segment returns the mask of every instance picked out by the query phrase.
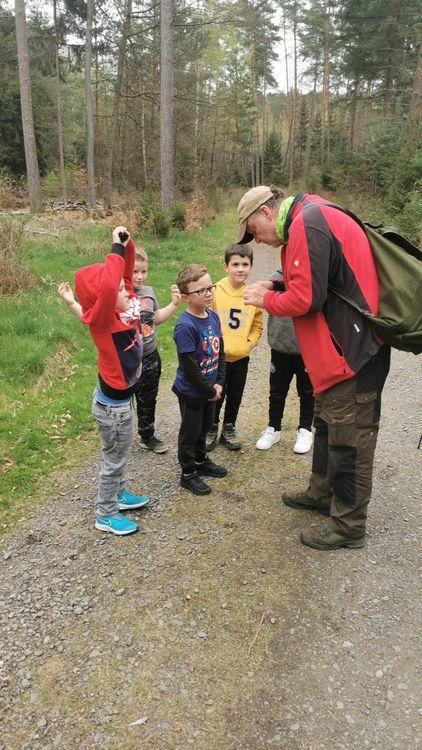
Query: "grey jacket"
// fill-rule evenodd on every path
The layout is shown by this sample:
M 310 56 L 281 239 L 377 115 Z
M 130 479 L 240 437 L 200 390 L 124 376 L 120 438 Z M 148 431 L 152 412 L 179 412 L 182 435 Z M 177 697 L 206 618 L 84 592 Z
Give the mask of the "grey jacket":
M 276 317 L 269 314 L 267 328 L 267 334 L 269 346 L 273 349 L 279 352 L 296 355 L 300 354 L 299 348 L 295 333 L 292 319 L 289 317 Z M 282 291 L 283 285 L 281 269 L 279 269 L 271 275 L 270 279 L 276 281 L 275 288 Z

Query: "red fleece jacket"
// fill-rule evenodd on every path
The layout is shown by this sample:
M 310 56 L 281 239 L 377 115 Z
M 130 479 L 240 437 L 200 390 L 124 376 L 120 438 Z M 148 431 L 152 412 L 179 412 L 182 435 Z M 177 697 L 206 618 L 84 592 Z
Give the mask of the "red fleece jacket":
M 101 388 L 105 395 L 115 399 L 126 399 L 134 392 L 141 373 L 142 363 L 142 338 L 139 331 L 139 320 L 128 323 L 122 321 L 116 308 L 118 290 L 122 277 L 129 293 L 134 296 L 132 284 L 135 250 L 134 243 L 130 239 L 126 247 L 118 243 L 113 244 L 111 253 L 107 254 L 104 263 L 92 264 L 77 270 L 75 274 L 75 291 L 83 311 L 82 322 L 89 326 L 90 333 L 97 350 L 98 375 Z
M 272 316 L 292 316 L 301 353 L 315 392 L 324 391 L 337 383 L 352 377 L 372 358 L 379 348 L 369 321 L 331 291 L 329 285 L 337 289 L 375 315 L 378 307 L 378 280 L 373 257 L 366 235 L 354 220 L 334 208 L 322 205 L 324 198 L 303 194 L 297 195 L 287 215 L 281 255 L 285 292 L 269 291 L 264 295 L 264 307 Z

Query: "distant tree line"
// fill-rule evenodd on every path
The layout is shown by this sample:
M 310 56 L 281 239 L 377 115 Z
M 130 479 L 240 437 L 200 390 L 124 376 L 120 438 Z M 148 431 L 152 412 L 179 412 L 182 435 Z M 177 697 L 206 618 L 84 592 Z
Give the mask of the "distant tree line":
M 163 202 L 169 204 L 176 195 L 188 195 L 196 185 L 251 185 L 271 181 L 293 185 L 299 180 L 314 187 L 355 189 L 387 200 L 398 210 L 422 211 L 421 189 L 422 171 L 422 71 L 420 6 L 417 0 L 253 0 L 122 0 L 51 0 L 51 13 L 42 15 L 28 4 L 26 26 L 28 38 L 31 102 L 22 102 L 22 12 L 24 0 L 15 0 L 15 14 L 0 4 L 0 169 L 18 179 L 34 180 L 25 154 L 23 133 L 27 127 L 28 108 L 32 108 L 37 161 L 44 189 L 60 191 L 65 201 L 82 166 L 88 174 L 88 197 L 92 206 L 97 196 L 110 203 L 113 191 L 161 189 Z M 280 93 L 272 65 L 281 44 L 285 60 L 287 86 Z

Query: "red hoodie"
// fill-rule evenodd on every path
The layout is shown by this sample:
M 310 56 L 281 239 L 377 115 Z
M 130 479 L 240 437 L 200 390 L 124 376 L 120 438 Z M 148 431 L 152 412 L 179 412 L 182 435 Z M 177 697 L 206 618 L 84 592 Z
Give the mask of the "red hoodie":
M 134 391 L 140 376 L 142 367 L 142 338 L 139 331 L 139 320 L 127 323 L 122 321 L 116 308 L 118 289 L 122 278 L 129 293 L 133 296 L 132 279 L 134 266 L 135 248 L 133 243 L 130 239 L 125 247 L 118 243 L 113 244 L 111 253 L 107 254 L 104 263 L 95 263 L 77 270 L 75 274 L 75 291 L 83 311 L 82 322 L 89 326 L 91 336 L 97 349 L 98 376 L 102 392 L 108 397 L 119 400 L 128 398 Z
M 350 305 L 329 290 L 329 284 L 376 316 L 378 305 L 378 279 L 372 254 L 367 237 L 356 221 L 335 208 L 323 205 L 324 199 L 318 196 L 301 194 L 295 197 L 286 219 L 281 255 L 285 292 L 269 291 L 264 295 L 264 307 L 272 316 L 292 316 L 301 353 L 312 384 L 316 392 L 324 391 L 337 383 L 353 377 L 376 353 L 380 346 L 374 336 L 370 322 Z

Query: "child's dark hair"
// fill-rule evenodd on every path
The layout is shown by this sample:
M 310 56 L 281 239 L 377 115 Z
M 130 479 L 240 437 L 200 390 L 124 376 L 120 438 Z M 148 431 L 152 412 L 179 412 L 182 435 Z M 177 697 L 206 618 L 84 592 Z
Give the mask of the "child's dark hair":
M 225 263 L 228 264 L 230 260 L 233 255 L 240 255 L 238 256 L 249 258 L 252 267 L 253 264 L 253 251 L 249 244 L 231 244 L 226 248 L 225 253 Z

